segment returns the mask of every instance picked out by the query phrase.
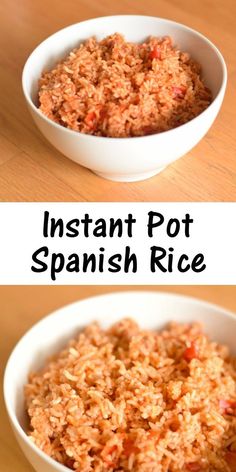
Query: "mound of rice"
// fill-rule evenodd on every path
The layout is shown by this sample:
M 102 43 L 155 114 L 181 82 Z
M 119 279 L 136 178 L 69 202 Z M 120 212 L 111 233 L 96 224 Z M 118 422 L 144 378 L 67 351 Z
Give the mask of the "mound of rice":
M 117 33 L 98 42 L 95 38 L 91 38 L 74 50 L 51 71 L 43 73 L 39 83 L 39 108 L 47 117 L 67 128 L 84 133 L 98 136 L 121 137 L 139 136 L 161 132 L 174 128 L 194 118 L 207 108 L 211 101 L 211 93 L 205 86 L 200 76 L 200 67 L 188 54 L 175 48 L 170 37 L 155 38 L 151 36 L 146 42 L 139 44 L 126 42 L 123 36 Z
M 29 436 L 36 445 L 57 461 L 78 472 L 128 471 L 141 472 L 219 471 L 236 472 L 236 360 L 230 357 L 227 347 L 209 341 L 198 324 L 188 325 L 170 324 L 163 332 L 143 331 L 133 320 L 123 319 L 108 330 L 103 330 L 95 323 L 90 325 L 61 352 L 50 361 L 41 372 L 30 375 L 29 384 L 24 388 L 31 429 Z

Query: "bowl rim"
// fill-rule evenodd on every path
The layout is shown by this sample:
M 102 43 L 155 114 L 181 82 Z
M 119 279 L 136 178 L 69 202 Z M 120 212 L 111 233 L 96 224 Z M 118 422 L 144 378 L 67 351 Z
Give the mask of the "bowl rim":
M 15 412 L 7 396 L 9 378 L 9 374 L 8 370 L 16 351 L 18 348 L 32 332 L 36 331 L 40 325 L 68 310 L 86 302 L 92 300 L 95 304 L 97 299 L 102 298 L 114 298 L 122 296 L 128 297 L 151 296 L 155 295 L 159 298 L 167 297 L 179 301 L 184 301 L 190 304 L 216 311 L 227 318 L 233 319 L 236 324 L 236 313 L 221 306 L 197 297 L 187 295 L 168 291 L 144 290 L 121 290 L 121 291 L 105 293 L 86 297 L 64 305 L 61 307 L 54 310 L 42 318 L 31 326 L 16 343 L 9 356 L 4 370 L 3 383 L 3 392 L 4 402 L 10 422 L 17 432 L 22 441 L 37 455 L 53 467 L 59 472 L 69 472 L 71 469 L 58 462 L 50 457 L 31 441 L 29 437 L 21 426 L 18 420 Z
M 24 65 L 22 73 L 22 88 L 24 96 L 28 105 L 36 114 L 40 118 L 53 127 L 72 136 L 77 136 L 83 139 L 96 139 L 115 142 L 117 141 L 122 142 L 126 142 L 131 139 L 134 141 L 142 139 L 154 139 L 158 136 L 164 136 L 168 137 L 170 133 L 178 132 L 179 129 L 187 128 L 193 122 L 210 111 L 222 92 L 224 95 L 227 83 L 227 67 L 223 56 L 214 43 L 201 33 L 194 29 L 184 24 L 165 18 L 146 15 L 135 15 L 129 14 L 127 15 L 108 15 L 99 17 L 95 17 L 69 25 L 55 32 L 46 38 L 40 43 L 34 49 L 28 57 Z M 208 107 L 195 117 L 183 124 L 169 130 L 142 136 L 124 137 L 116 137 L 98 136 L 91 134 L 83 133 L 64 127 L 50 119 L 40 111 L 38 107 L 33 102 L 27 90 L 26 83 L 26 78 L 28 75 L 28 70 L 31 59 L 43 45 L 54 36 L 59 35 L 68 30 L 82 24 L 91 22 L 100 21 L 107 19 L 111 19 L 114 18 L 121 19 L 126 18 L 139 18 L 157 20 L 167 22 L 167 23 L 181 27 L 188 32 L 192 33 L 197 36 L 206 43 L 214 52 L 218 58 L 222 69 L 222 80 L 217 94 Z

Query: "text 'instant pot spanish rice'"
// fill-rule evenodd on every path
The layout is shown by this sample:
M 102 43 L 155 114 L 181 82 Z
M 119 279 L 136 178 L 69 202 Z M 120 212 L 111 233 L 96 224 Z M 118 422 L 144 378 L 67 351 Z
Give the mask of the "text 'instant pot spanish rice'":
M 198 115 L 209 106 L 211 99 L 211 92 L 204 84 L 200 76 L 200 66 L 186 52 L 182 52 L 173 46 L 171 37 L 151 37 L 142 43 L 136 43 L 126 42 L 123 36 L 117 33 L 107 37 L 100 42 L 92 37 L 75 49 L 51 71 L 43 73 L 39 83 L 39 107 L 43 114 L 55 122 L 73 130 L 98 136 L 119 137 L 141 136 L 169 130 L 187 122 Z
M 236 360 L 231 357 L 226 347 L 210 341 L 198 324 L 188 325 L 171 324 L 160 332 L 141 330 L 134 321 L 125 318 L 107 330 L 103 330 L 95 323 L 90 325 L 68 344 L 66 348 L 47 363 L 42 371 L 30 375 L 29 382 L 25 389 L 26 404 L 30 420 L 30 437 L 35 444 L 51 457 L 77 472 L 112 472 L 116 471 L 153 472 L 208 471 L 236 472 Z

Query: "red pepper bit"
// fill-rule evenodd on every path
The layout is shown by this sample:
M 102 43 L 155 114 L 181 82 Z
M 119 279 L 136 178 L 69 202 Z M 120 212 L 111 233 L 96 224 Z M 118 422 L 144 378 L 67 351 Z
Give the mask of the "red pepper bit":
M 178 98 L 183 99 L 186 93 L 186 87 L 182 86 L 173 86 L 172 89 L 172 93 L 173 91 L 174 98 Z
M 219 407 L 221 411 L 222 414 L 230 413 L 234 410 L 236 410 L 236 401 L 230 400 L 220 399 L 219 402 Z
M 88 112 L 88 114 L 86 116 L 84 122 L 85 120 L 86 125 L 90 127 L 91 128 L 95 127 L 94 126 L 94 123 L 96 119 L 96 115 L 95 112 Z
M 195 358 L 198 358 L 198 350 L 195 342 L 193 341 L 190 345 L 190 346 L 186 348 L 183 354 L 183 358 L 188 362 Z
M 125 440 L 123 446 L 123 454 L 127 457 L 128 457 L 133 453 L 138 453 L 139 451 L 139 450 L 134 444 L 133 440 L 128 438 L 128 439 Z
M 151 60 L 156 59 L 161 59 L 161 51 L 159 46 L 155 46 L 154 49 L 151 50 L 149 56 L 149 57 Z

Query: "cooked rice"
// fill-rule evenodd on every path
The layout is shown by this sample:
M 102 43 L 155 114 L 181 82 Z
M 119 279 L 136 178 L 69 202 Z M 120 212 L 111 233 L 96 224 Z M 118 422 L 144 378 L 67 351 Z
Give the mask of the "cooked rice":
M 96 322 L 90 325 L 74 339 L 70 341 L 67 347 L 48 362 L 42 371 L 30 375 L 28 385 L 24 388 L 30 424 L 29 436 L 36 445 L 55 460 L 78 472 L 128 471 L 141 472 L 219 471 L 236 472 L 236 360 L 230 357 L 228 348 L 209 341 L 198 324 L 188 325 L 171 324 L 162 332 L 144 331 L 132 320 L 124 319 L 107 330 L 102 330 Z
M 123 36 L 117 33 L 98 42 L 94 37 L 90 38 L 73 51 L 51 71 L 43 73 L 39 83 L 39 108 L 48 118 L 70 129 L 84 133 L 99 136 L 120 137 L 141 136 L 165 131 L 176 127 L 190 120 L 198 115 L 209 106 L 211 99 L 211 94 L 209 90 L 204 84 L 200 76 L 200 67 L 186 52 L 182 52 L 173 46 L 171 37 L 150 37 L 142 44 L 126 42 Z

